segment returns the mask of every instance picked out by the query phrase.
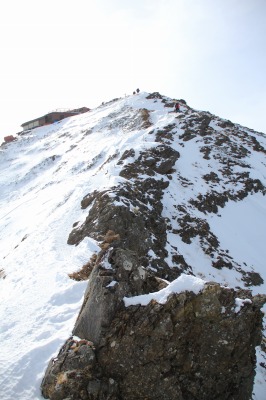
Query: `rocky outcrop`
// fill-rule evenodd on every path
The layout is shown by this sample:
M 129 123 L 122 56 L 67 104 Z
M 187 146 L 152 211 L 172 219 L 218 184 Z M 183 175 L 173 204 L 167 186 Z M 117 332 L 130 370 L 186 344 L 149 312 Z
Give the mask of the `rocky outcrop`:
M 121 312 L 111 325 L 107 338 L 107 346 L 99 349 L 98 362 L 104 366 L 104 374 L 113 377 L 119 385 L 121 398 L 133 400 L 142 398 L 153 399 L 161 398 L 166 399 L 250 399 L 253 385 L 255 358 L 255 346 L 260 343 L 260 337 L 261 315 L 259 309 L 261 302 L 261 298 L 252 298 L 252 304 L 245 299 L 241 312 L 235 313 L 236 295 L 246 299 L 247 293 L 237 293 L 221 287 L 215 284 L 207 284 L 204 289 L 199 295 L 189 292 L 171 296 L 165 306 L 152 301 L 147 307 L 135 306 Z
M 147 271 L 140 265 L 136 254 L 129 250 L 117 249 L 113 249 L 107 252 L 97 266 L 93 269 L 85 296 L 85 299 L 80 313 L 74 328 L 73 334 L 85 339 L 89 337 L 98 347 L 106 330 L 110 325 L 115 315 L 117 310 L 121 308 L 125 296 L 131 296 L 157 291 L 160 281 Z
M 126 179 L 126 183 L 114 188 L 110 191 L 104 191 L 100 192 L 94 191 L 83 198 L 81 202 L 81 208 L 90 207 L 88 215 L 84 223 L 78 227 L 73 229 L 68 238 L 68 244 L 75 245 L 79 244 L 87 235 L 99 241 L 103 238 L 109 229 L 119 234 L 119 240 L 113 242 L 112 246 L 136 252 L 141 260 L 144 267 L 149 267 L 157 271 L 157 276 L 171 280 L 176 278 L 180 273 L 179 269 L 172 269 L 164 260 L 167 255 L 166 246 L 166 238 L 167 224 L 162 215 L 163 208 L 162 201 L 163 194 L 169 183 L 165 176 L 172 173 L 176 161 L 180 156 L 178 152 L 165 144 L 161 144 L 140 154 L 135 162 L 123 164 L 126 159 L 134 154 L 133 149 L 122 156 L 118 162 L 121 167 L 120 175 Z M 156 255 L 155 259 L 149 256 L 151 249 Z M 148 176 L 143 180 L 143 174 Z
M 139 263 L 135 253 L 124 250 L 109 250 L 93 270 L 82 308 L 73 332 L 75 336 L 68 339 L 56 358 L 49 363 L 42 385 L 42 395 L 52 400 L 105 399 L 137 400 L 143 398 L 151 400 L 160 399 L 191 400 L 220 399 L 249 400 L 252 392 L 256 358 L 255 347 L 261 342 L 262 314 L 260 309 L 266 300 L 265 296 L 252 297 L 250 292 L 245 290 L 234 291 L 214 283 L 206 283 L 202 291 L 196 295 L 193 291 L 170 294 L 164 305 L 152 299 L 147 306 L 137 305 L 125 307 L 124 298 L 159 291 L 167 283 L 150 275 Z

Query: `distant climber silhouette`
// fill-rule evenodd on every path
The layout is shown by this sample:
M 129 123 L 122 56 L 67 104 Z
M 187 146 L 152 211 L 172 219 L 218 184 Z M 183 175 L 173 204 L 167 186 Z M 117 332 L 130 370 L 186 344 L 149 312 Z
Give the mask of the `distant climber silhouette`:
M 178 112 L 180 111 L 180 106 L 178 102 L 176 102 L 175 105 L 175 111 Z

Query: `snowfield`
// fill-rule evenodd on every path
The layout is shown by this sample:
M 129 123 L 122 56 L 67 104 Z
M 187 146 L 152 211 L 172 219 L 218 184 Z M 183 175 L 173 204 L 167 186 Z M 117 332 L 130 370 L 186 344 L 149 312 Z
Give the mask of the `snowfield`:
M 154 128 L 160 129 L 172 123 L 177 123 L 177 132 L 182 132 L 181 122 L 160 101 L 146 100 L 147 92 L 103 104 L 85 114 L 65 119 L 55 124 L 34 129 L 18 137 L 17 141 L 0 147 L 0 248 L 1 259 L 0 268 L 6 277 L 0 280 L 0 340 L 2 344 L 0 354 L 0 400 L 41 400 L 40 385 L 49 360 L 56 355 L 60 347 L 70 335 L 81 306 L 87 282 L 75 282 L 68 277 L 68 273 L 75 271 L 88 261 L 92 254 L 100 250 L 99 243 L 88 237 L 75 247 L 66 244 L 74 223 L 81 224 L 88 214 L 88 209 L 82 211 L 80 204 L 83 197 L 94 190 L 110 189 L 125 180 L 119 174 L 121 167 L 116 163 L 125 151 L 134 148 L 137 157 L 141 151 L 156 146 Z M 221 247 L 229 250 L 231 255 L 242 267 L 259 273 L 264 280 L 264 285 L 251 287 L 253 294 L 266 293 L 266 248 L 265 243 L 266 197 L 258 193 L 249 196 L 240 202 L 229 201 L 217 214 L 209 214 L 207 218 L 211 229 L 219 239 Z M 169 232 L 168 246 L 175 244 L 185 256 L 185 261 L 192 267 L 195 277 L 185 276 L 170 285 L 155 297 L 147 295 L 145 299 L 125 299 L 125 304 L 146 304 L 151 297 L 162 303 L 170 292 L 191 289 L 200 290 L 204 281 L 214 280 L 226 286 L 235 287 L 243 285 L 237 272 L 226 268 L 214 269 L 196 238 L 189 245 Z M 177 192 L 181 203 L 205 191 L 202 175 L 217 169 L 215 161 L 204 160 L 200 155 L 197 141 L 189 141 L 181 148 L 177 133 L 174 147 L 181 153 L 176 165 L 181 175 L 194 182 L 193 188 L 185 189 L 174 178 L 164 195 L 164 216 L 171 219 L 175 211 L 173 204 L 175 199 L 172 194 Z M 258 348 L 257 372 L 253 400 L 264 400 L 266 391 L 266 370 L 260 364 L 266 361 Z M 266 186 L 266 157 L 260 154 L 255 158 L 250 157 L 251 171 Z M 153 126 L 139 129 L 139 112 L 141 108 L 149 109 Z M 261 143 L 266 149 L 266 137 L 260 136 Z M 213 119 L 212 126 L 220 130 Z M 241 298 L 236 307 L 241 305 Z

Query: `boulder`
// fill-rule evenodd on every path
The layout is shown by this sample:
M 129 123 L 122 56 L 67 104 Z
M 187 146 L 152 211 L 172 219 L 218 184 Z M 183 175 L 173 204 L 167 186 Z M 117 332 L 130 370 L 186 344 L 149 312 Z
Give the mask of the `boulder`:
M 53 400 L 74 399 L 88 399 L 155 400 L 159 398 L 169 400 L 190 400 L 223 399 L 246 400 L 251 399 L 256 362 L 255 347 L 261 343 L 262 316 L 261 308 L 266 300 L 266 296 L 251 296 L 251 291 L 230 289 L 211 282 L 207 283 L 199 293 L 188 291 L 170 294 L 164 305 L 152 299 L 146 306 L 139 304 L 126 307 L 123 298 L 159 291 L 160 287 L 159 282 L 144 269 L 140 265 L 135 253 L 121 249 L 108 252 L 93 270 L 80 314 L 77 319 L 73 334 L 79 337 L 73 349 L 73 338 L 69 339 L 60 351 L 58 357 L 49 363 L 42 385 L 43 397 Z

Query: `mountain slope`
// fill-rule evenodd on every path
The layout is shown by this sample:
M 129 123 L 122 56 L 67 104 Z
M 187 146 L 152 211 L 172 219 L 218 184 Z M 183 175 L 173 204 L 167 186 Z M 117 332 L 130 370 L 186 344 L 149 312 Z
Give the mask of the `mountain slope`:
M 1 398 L 5 400 L 12 398 L 25 399 L 41 398 L 39 387 L 47 362 L 71 333 L 87 282 L 69 280 L 68 274 L 81 268 L 94 254 L 100 251 L 100 243 L 105 231 L 104 216 L 97 214 L 98 202 L 112 202 L 128 218 L 136 220 L 136 225 L 143 224 L 143 236 L 138 238 L 134 232 L 123 232 L 126 243 L 142 243 L 142 260 L 145 267 L 164 279 L 172 280 L 184 272 L 232 287 L 249 287 L 254 294 L 265 293 L 265 247 L 264 228 L 266 213 L 265 195 L 266 177 L 266 139 L 264 135 L 224 120 L 205 112 L 195 111 L 182 102 L 180 115 L 173 113 L 173 100 L 161 95 L 143 93 L 139 95 L 111 101 L 86 114 L 64 120 L 56 124 L 32 130 L 19 137 L 17 142 L 2 146 L 0 155 L 1 169 L 1 266 L 6 278 L 0 280 L 1 338 L 5 345 L 1 353 Z M 259 353 L 254 399 L 262 399 L 265 381 L 263 353 Z M 117 217 L 109 227 L 115 230 L 120 221 Z

